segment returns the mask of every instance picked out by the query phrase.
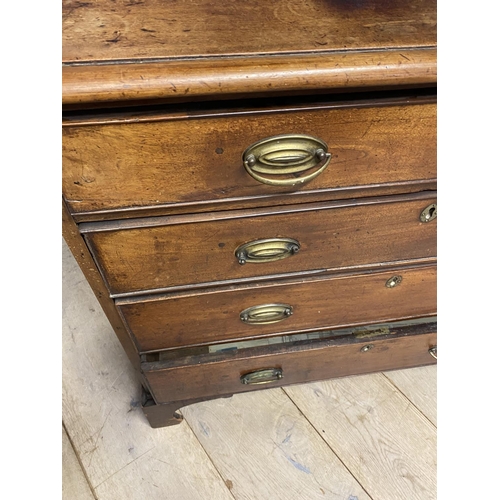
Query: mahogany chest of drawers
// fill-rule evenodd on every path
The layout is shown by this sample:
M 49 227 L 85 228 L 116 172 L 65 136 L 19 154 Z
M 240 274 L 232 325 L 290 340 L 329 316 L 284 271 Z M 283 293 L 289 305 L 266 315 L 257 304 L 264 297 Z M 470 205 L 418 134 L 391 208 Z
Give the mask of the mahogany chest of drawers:
M 252 390 L 323 379 L 435 363 L 437 358 L 436 321 L 436 238 L 437 218 L 436 149 L 436 5 L 432 0 L 386 2 L 334 0 L 219 2 L 204 0 L 168 2 L 86 2 L 63 1 L 63 234 L 129 357 L 143 387 L 143 410 L 154 428 L 181 422 L 180 408 L 194 402 Z

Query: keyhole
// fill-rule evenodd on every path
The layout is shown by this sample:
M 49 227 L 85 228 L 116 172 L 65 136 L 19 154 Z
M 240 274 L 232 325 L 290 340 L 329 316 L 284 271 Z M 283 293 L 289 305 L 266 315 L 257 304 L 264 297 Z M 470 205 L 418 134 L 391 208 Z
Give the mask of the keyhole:
M 427 207 L 421 212 L 420 217 L 420 221 L 423 222 L 429 222 L 437 217 L 437 208 L 435 204 L 432 204 Z

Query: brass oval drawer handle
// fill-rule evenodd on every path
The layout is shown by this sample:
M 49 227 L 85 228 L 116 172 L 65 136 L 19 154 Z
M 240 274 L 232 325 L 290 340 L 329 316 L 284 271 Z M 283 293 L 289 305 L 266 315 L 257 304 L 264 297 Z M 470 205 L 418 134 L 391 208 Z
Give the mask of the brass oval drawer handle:
M 254 384 L 252 385 L 260 384 L 264 384 L 272 382 L 279 380 L 283 378 L 283 373 L 282 369 L 278 368 L 271 368 L 257 371 L 241 376 L 240 379 L 241 383 L 247 385 Z
M 300 245 L 298 241 L 288 238 L 273 238 L 271 239 L 265 239 L 257 240 L 240 245 L 235 251 L 235 255 L 238 260 L 239 264 L 243 265 L 246 263 L 265 263 L 283 259 L 296 254 L 300 249 Z
M 248 147 L 243 154 L 243 161 L 246 171 L 256 180 L 262 183 L 275 186 L 293 186 L 307 182 L 315 178 L 325 170 L 331 159 L 331 154 L 327 152 L 329 146 L 323 141 L 312 136 L 300 135 L 280 135 L 263 139 Z M 306 173 L 312 169 L 315 169 L 310 173 Z
M 431 356 L 437 360 L 437 346 L 435 346 L 431 348 L 430 347 L 429 351 L 428 351 Z
M 253 325 L 260 325 L 274 323 L 281 321 L 290 317 L 293 313 L 293 307 L 286 304 L 267 304 L 263 305 L 253 306 L 243 310 L 240 314 L 240 320 L 246 324 Z

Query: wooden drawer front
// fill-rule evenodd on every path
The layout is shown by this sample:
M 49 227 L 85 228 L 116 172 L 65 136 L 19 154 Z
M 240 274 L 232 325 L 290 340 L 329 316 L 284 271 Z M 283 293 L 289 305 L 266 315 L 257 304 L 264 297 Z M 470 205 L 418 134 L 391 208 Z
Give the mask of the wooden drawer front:
M 323 108 L 286 112 L 282 110 L 265 113 L 230 113 L 215 117 L 161 117 L 154 121 L 79 125 L 70 125 L 63 128 L 63 194 L 72 212 L 77 213 L 133 207 L 160 206 L 179 204 L 190 205 L 213 201 L 250 199 L 294 192 L 316 192 L 354 186 L 375 185 L 436 178 L 436 108 L 435 103 L 391 106 L 351 107 L 336 105 L 333 109 Z M 292 187 L 280 187 L 263 184 L 250 176 L 243 166 L 242 155 L 248 146 L 265 138 L 283 134 L 306 134 L 325 141 L 332 156 L 330 164 L 318 177 L 306 184 Z
M 263 212 L 247 211 L 213 214 L 200 222 L 189 223 L 192 217 L 177 217 L 163 218 L 159 221 L 143 220 L 142 224 L 166 224 L 153 227 L 140 227 L 139 221 L 128 225 L 137 228 L 108 231 L 109 223 L 95 223 L 82 226 L 83 231 L 112 293 L 117 294 L 178 286 L 315 270 L 329 269 L 436 256 L 436 222 L 424 223 L 420 222 L 420 214 L 428 205 L 436 203 L 435 193 L 421 194 L 373 200 L 367 199 L 355 202 L 303 205 L 290 212 L 281 208 Z M 278 260 L 258 261 L 258 253 L 262 240 L 277 240 L 270 243 L 272 255 L 285 256 Z M 250 242 L 250 250 L 237 252 L 246 264 L 240 264 L 235 251 Z M 122 223 L 117 227 L 127 227 Z
M 382 322 L 414 317 L 435 315 L 436 309 L 436 267 L 431 265 L 365 274 L 356 274 L 323 278 L 312 278 L 284 283 L 265 284 L 220 290 L 209 290 L 204 293 L 157 296 L 147 301 L 136 299 L 117 299 L 116 303 L 141 352 L 222 342 L 226 340 L 269 336 L 275 334 L 325 329 L 358 324 Z M 239 316 L 252 307 L 278 303 L 277 316 L 283 319 L 276 322 L 264 324 L 247 324 Z M 402 276 L 402 283 L 389 289 L 385 283 L 395 276 Z M 264 308 L 259 308 L 249 313 L 250 318 L 259 316 L 266 317 Z M 285 306 L 290 306 L 291 316 L 287 311 Z
M 437 362 L 428 352 L 430 348 L 436 346 L 436 333 L 423 333 L 417 335 L 388 337 L 377 339 L 364 340 L 353 338 L 323 344 L 316 348 L 295 346 L 274 354 L 266 354 L 264 349 L 253 355 L 241 353 L 219 357 L 199 364 L 192 361 L 180 366 L 169 367 L 164 363 L 143 363 L 142 368 L 157 403 L 163 403 L 219 395 L 226 395 L 253 390 L 359 374 L 431 364 Z M 282 370 L 282 379 L 258 385 L 241 383 L 240 378 L 244 375 L 258 371 L 272 368 Z

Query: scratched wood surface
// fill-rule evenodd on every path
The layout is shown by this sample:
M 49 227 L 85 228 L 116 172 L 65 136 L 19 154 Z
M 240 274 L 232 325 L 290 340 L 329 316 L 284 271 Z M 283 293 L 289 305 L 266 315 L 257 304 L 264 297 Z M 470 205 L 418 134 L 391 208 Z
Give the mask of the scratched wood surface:
M 196 404 L 182 410 L 186 420 L 176 427 L 151 429 L 139 408 L 139 392 L 133 369 L 68 248 L 63 244 L 63 422 L 72 446 L 63 434 L 64 500 L 93 498 L 92 490 L 98 500 L 159 499 L 302 499 L 329 498 L 345 500 L 435 499 L 435 409 L 436 403 L 435 366 L 296 386 L 234 396 L 230 398 Z M 86 493 L 73 493 L 75 484 Z M 88 489 L 81 481 L 88 480 Z
M 365 101 L 354 108 L 347 102 L 330 109 L 320 103 L 307 110 L 295 110 L 288 104 L 271 113 L 242 114 L 222 107 L 219 115 L 174 120 L 167 113 L 152 122 L 80 125 L 76 123 L 63 127 L 63 194 L 72 213 L 165 205 L 171 207 L 181 203 L 195 209 L 197 204 L 210 202 L 225 203 L 257 197 L 256 206 L 261 199 L 287 193 L 300 193 L 308 196 L 316 191 L 395 183 L 436 179 L 436 107 L 435 103 L 419 104 L 415 98 L 412 105 L 395 105 L 395 99 Z M 269 186 L 257 181 L 248 174 L 242 163 L 242 154 L 248 146 L 264 138 L 287 133 L 308 134 L 325 142 L 333 156 L 331 163 L 319 176 L 302 186 Z
M 62 497 L 66 499 L 79 500 L 95 500 L 89 485 L 73 448 L 64 427 L 62 429 L 62 452 L 63 456 L 62 467 Z
M 361 376 L 291 387 L 284 389 L 315 428 L 320 429 L 325 440 L 355 477 L 363 484 L 372 497 L 387 500 L 431 500 L 436 498 L 436 427 L 381 373 L 368 376 Z
M 297 2 L 282 0 L 263 2 L 259 0 L 233 1 L 219 3 L 208 0 L 182 0 L 166 3 L 161 0 L 140 1 L 136 0 L 102 0 L 98 2 L 83 2 L 79 0 L 63 0 L 63 62 L 183 57 L 206 55 L 255 54 L 324 51 L 381 47 L 410 47 L 436 45 L 436 0 L 388 0 L 384 2 L 361 0 L 354 2 L 343 0 L 304 0 Z
M 437 377 L 436 366 L 425 366 L 409 370 L 398 370 L 385 373 L 385 375 L 427 418 L 432 422 L 434 426 L 437 426 L 437 408 L 436 404 L 437 398 Z
M 214 282 L 221 282 L 277 274 L 297 274 L 303 271 L 326 269 L 436 257 L 436 244 L 437 224 L 424 224 L 418 218 L 423 209 L 436 201 L 434 192 L 390 198 L 386 197 L 364 200 L 348 203 L 302 204 L 296 213 L 276 212 L 268 215 L 261 209 L 252 217 L 238 217 L 241 211 L 232 218 L 226 213 L 227 220 L 201 219 L 200 223 L 182 224 L 183 217 L 166 217 L 163 225 L 115 231 L 93 232 L 85 236 L 113 294 Z M 235 253 L 242 244 L 261 240 L 263 235 L 293 238 L 301 248 L 298 253 L 288 252 L 288 258 L 253 265 L 241 265 Z
M 236 498 L 277 500 L 288 498 L 308 500 L 330 498 L 368 500 L 368 496 L 361 486 L 286 394 L 280 388 L 256 393 L 237 395 L 226 401 L 199 403 L 183 409 L 184 417 L 228 485 L 232 484 L 232 493 Z
M 400 84 L 416 85 L 436 82 L 436 0 L 302 0 L 298 2 L 249 0 L 217 3 L 210 0 L 179 0 L 174 2 L 129 0 L 102 0 L 98 2 L 63 0 L 62 15 L 63 104 L 71 106 L 86 105 L 95 106 L 97 102 L 140 101 L 147 99 L 189 100 L 200 96 L 221 97 L 273 92 L 316 91 L 320 89 L 373 87 Z

